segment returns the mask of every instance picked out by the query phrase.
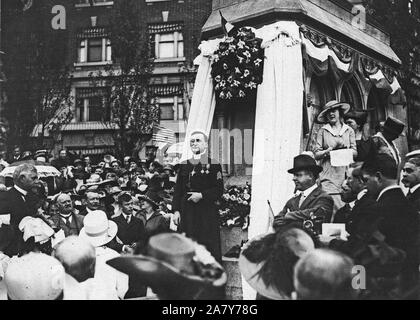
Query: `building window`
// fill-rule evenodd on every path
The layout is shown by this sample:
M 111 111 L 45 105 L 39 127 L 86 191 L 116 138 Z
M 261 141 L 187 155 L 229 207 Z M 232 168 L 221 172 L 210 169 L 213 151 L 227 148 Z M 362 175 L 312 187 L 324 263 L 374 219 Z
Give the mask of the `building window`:
M 112 54 L 111 41 L 106 38 L 94 38 L 90 39 L 84 39 L 80 41 L 78 53 L 78 63 L 95 62 L 110 62 L 112 59 Z
M 160 115 L 160 120 L 182 120 L 184 117 L 184 108 L 183 101 L 182 97 L 177 96 L 175 97 L 160 97 L 158 101 L 158 102 L 160 109 L 161 114 Z
M 361 93 L 358 86 L 357 81 L 353 78 L 343 83 L 340 99 L 341 102 L 346 102 L 350 104 L 352 108 L 352 109 L 361 110 L 363 109 L 363 105 Z
M 174 58 L 180 58 L 184 57 L 184 47 L 183 36 L 181 32 L 174 32 L 172 33 L 168 33 L 156 34 L 154 35 L 155 39 L 155 58 L 159 59 Z
M 110 121 L 110 110 L 107 95 L 107 90 L 104 88 L 97 89 L 95 88 L 80 88 L 76 90 L 77 105 L 76 112 L 76 120 L 79 122 L 106 121 Z

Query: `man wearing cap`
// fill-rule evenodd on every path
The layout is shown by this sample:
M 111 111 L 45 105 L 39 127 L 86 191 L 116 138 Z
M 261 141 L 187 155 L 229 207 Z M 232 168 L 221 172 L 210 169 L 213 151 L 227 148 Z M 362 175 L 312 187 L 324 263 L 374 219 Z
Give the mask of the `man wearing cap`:
M 393 158 L 396 163 L 397 167 L 401 164 L 401 159 L 399 151 L 396 146 L 394 142 L 404 132 L 405 124 L 399 120 L 391 117 L 388 117 L 383 126 L 381 126 L 380 131 L 375 135 L 369 139 L 367 144 L 364 144 L 361 153 L 358 157 L 360 161 L 364 161 L 368 158 L 374 158 L 378 154 L 386 154 L 392 158 Z
M 84 217 L 74 212 L 73 203 L 70 196 L 67 194 L 62 194 L 57 197 L 57 202 L 59 210 L 59 213 L 51 217 L 52 226 L 56 231 L 63 230 L 66 237 L 73 235 L 78 235 L 83 226 Z
M 318 218 L 326 219 L 332 216 L 333 204 L 333 199 L 317 184 L 317 180 L 322 169 L 310 155 L 300 155 L 294 158 L 294 167 L 288 171 L 290 173 L 294 175 L 293 180 L 296 186 L 297 194 L 287 202 L 284 208 L 274 220 L 273 227 L 276 230 L 280 229 L 281 227 L 290 223 L 297 223 L 302 227 L 304 221 L 310 219 L 312 214 Z
M 208 138 L 202 131 L 194 131 L 190 136 L 190 147 L 193 154 L 192 158 L 180 164 L 173 199 L 174 223 L 180 225 L 180 232 L 185 232 L 187 236 L 206 246 L 209 251 L 221 262 L 221 250 L 220 237 L 219 214 L 215 202 L 220 199 L 223 193 L 223 184 L 222 169 L 220 164 L 216 160 L 209 158 L 207 151 L 208 145 Z

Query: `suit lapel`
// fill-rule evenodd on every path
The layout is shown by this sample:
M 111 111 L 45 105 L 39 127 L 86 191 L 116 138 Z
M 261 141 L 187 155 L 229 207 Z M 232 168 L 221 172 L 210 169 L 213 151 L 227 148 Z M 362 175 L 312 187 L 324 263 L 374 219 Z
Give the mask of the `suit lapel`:
M 308 207 L 311 202 L 319 196 L 321 192 L 320 187 L 317 187 L 304 201 L 299 209 L 303 210 Z M 298 201 L 298 206 L 299 204 L 299 199 Z

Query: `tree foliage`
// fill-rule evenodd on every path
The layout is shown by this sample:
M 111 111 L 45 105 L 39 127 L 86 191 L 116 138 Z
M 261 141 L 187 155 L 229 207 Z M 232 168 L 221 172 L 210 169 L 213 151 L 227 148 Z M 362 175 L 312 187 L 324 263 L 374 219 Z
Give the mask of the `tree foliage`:
M 28 11 L 23 11 L 19 6 L 14 7 L 8 2 L 6 18 L 7 32 L 5 33 L 4 46 L 6 52 L 5 57 L 5 69 L 7 80 L 5 88 L 8 99 L 6 106 L 6 115 L 10 128 L 11 143 L 26 144 L 28 148 L 29 136 L 35 125 L 39 123 L 41 134 L 39 144 L 43 145 L 43 134 L 47 131 L 53 132 L 59 130 L 62 125 L 70 121 L 72 117 L 71 110 L 71 80 L 69 70 L 65 65 L 67 49 L 67 31 L 53 31 L 49 25 L 50 17 L 50 7 L 48 1 L 32 6 Z
M 115 129 L 114 140 L 120 156 L 125 155 L 129 152 L 135 154 L 135 150 L 140 148 L 141 143 L 150 138 L 154 125 L 159 122 L 159 109 L 152 94 L 149 90 L 149 85 L 153 70 L 153 60 L 150 56 L 149 40 L 145 23 L 145 19 L 138 1 L 132 0 L 121 0 L 114 3 L 113 13 L 109 27 L 112 50 L 112 58 L 115 63 L 106 67 L 104 71 L 94 74 L 92 80 L 97 83 L 106 77 L 105 83 L 110 89 L 111 123 Z

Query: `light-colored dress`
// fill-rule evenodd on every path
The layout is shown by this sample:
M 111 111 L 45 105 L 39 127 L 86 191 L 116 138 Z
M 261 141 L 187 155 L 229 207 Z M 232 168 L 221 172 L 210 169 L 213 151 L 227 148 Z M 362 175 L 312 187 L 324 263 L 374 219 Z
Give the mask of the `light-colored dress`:
M 335 134 L 331 126 L 327 124 L 320 129 L 317 134 L 316 143 L 314 153 L 316 153 L 327 149 L 331 147 L 335 148 L 339 145 L 354 150 L 354 153 L 357 154 L 357 149 L 354 130 L 344 123 L 341 130 L 338 134 Z M 320 160 L 320 164 L 323 168 L 323 171 L 320 175 L 320 181 L 323 188 L 327 193 L 339 193 L 343 190 L 341 188 L 345 179 L 345 174 L 348 167 L 332 167 L 329 156 Z M 344 205 L 339 195 L 333 196 L 334 202 L 334 213 Z

